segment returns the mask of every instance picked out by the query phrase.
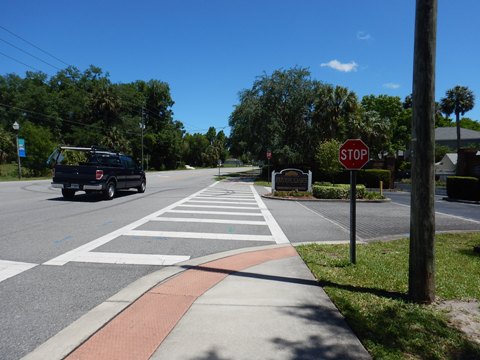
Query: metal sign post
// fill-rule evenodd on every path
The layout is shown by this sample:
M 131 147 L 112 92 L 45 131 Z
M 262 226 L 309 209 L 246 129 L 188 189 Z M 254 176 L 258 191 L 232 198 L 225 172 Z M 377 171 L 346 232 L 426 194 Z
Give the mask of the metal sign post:
M 357 170 L 351 170 L 350 173 L 350 263 L 356 264 L 356 178 Z
M 270 149 L 268 149 L 266 153 L 267 161 L 268 159 L 267 172 L 267 181 L 270 182 L 270 170 L 269 172 L 270 166 L 270 161 L 272 154 Z
M 343 144 L 341 146 L 339 150 L 339 162 L 348 170 L 350 170 L 350 263 L 355 264 L 356 262 L 356 181 L 357 170 L 360 169 L 368 163 L 369 159 L 369 148 L 361 139 L 349 139 Z

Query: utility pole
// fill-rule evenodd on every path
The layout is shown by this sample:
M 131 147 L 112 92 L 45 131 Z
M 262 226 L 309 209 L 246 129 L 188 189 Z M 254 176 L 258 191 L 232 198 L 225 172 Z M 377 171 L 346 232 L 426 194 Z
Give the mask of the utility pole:
M 16 132 L 16 144 L 17 156 L 18 174 L 18 178 L 21 179 L 21 164 L 19 146 L 19 137 L 18 132 L 19 134 L 20 125 L 15 121 L 12 127 Z
M 141 114 L 141 123 L 139 124 L 141 129 L 141 168 L 144 169 L 144 128 L 145 130 L 144 116 L 145 114 L 143 106 L 142 105 Z M 148 169 L 148 166 L 147 167 Z
M 416 0 L 414 59 L 413 80 L 412 158 L 412 180 L 410 230 L 409 281 L 409 296 L 414 302 L 429 304 L 435 300 L 435 279 L 434 256 L 435 224 L 434 195 L 435 190 L 434 173 L 434 150 L 435 146 L 434 127 L 435 105 L 435 69 L 436 47 L 437 9 L 437 0 Z

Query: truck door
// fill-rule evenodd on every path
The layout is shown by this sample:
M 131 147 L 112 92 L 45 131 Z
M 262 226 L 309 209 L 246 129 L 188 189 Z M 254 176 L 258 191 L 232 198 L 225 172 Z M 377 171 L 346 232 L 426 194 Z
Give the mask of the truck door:
M 122 156 L 121 158 L 122 164 L 124 167 L 126 181 L 125 187 L 127 188 L 136 187 L 139 185 L 139 181 L 138 176 L 136 173 L 136 165 L 132 158 L 131 158 L 127 156 Z

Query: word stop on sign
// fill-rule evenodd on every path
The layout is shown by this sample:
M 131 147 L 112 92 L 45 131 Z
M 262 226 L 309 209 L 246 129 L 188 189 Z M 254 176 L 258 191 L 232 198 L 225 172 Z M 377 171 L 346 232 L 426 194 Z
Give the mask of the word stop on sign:
M 340 154 L 340 159 L 343 160 L 352 160 L 356 161 L 361 160 L 368 156 L 368 150 L 366 149 L 341 149 Z

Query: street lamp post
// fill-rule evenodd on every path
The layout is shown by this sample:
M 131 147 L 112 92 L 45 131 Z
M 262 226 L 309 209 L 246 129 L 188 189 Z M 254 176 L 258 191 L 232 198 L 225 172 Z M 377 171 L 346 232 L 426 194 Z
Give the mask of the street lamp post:
M 13 128 L 16 132 L 16 146 L 17 156 L 18 172 L 18 176 L 20 180 L 21 178 L 21 164 L 19 150 L 18 136 L 18 132 L 20 128 L 20 125 L 15 121 L 13 125 L 12 126 Z
M 141 154 L 142 170 L 144 167 L 144 133 L 145 125 L 143 121 L 143 117 L 142 116 L 142 121 L 139 125 L 141 129 Z

